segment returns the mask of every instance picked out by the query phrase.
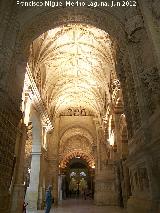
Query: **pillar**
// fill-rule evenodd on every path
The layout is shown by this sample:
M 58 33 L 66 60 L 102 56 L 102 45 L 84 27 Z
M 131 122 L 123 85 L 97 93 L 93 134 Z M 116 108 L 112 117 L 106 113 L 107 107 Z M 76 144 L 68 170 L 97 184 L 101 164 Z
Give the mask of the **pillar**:
M 37 210 L 38 206 L 39 192 L 39 188 L 40 172 L 41 164 L 40 166 L 41 160 L 41 151 L 42 137 L 42 133 L 41 122 L 39 116 L 39 115 L 33 108 L 31 114 L 31 119 L 33 127 L 32 132 L 33 137 L 32 154 L 31 166 L 30 181 L 29 187 L 27 188 L 26 197 L 26 202 L 28 202 L 29 206 L 28 204 L 27 209 L 33 211 Z
M 94 200 L 96 205 L 117 205 L 117 199 L 114 186 L 114 182 L 115 178 L 114 171 L 113 162 L 110 161 L 107 156 L 107 146 L 105 143 L 103 130 L 101 126 L 97 126 L 96 128 L 97 132 L 97 146 L 99 146 L 98 150 L 97 148 L 98 157 L 99 167 L 96 171 L 95 178 L 95 189 Z
M 59 125 L 60 119 L 58 118 L 56 118 L 54 125 L 54 129 L 50 135 L 50 137 L 48 141 L 48 172 L 47 179 L 48 179 L 46 183 L 46 187 L 48 187 L 48 185 L 52 185 L 53 187 L 54 205 L 58 205 L 58 181 L 59 165 L 59 161 L 58 157 L 59 155 L 58 151 L 59 145 Z

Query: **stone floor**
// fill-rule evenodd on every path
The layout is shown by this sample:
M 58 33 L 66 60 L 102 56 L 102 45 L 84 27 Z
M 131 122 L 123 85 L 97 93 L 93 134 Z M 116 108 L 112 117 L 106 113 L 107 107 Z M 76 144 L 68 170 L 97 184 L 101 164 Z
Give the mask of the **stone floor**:
M 122 209 L 118 207 L 106 206 L 95 206 L 91 200 L 77 200 L 73 199 L 71 200 L 67 200 L 63 201 L 61 205 L 60 204 L 58 208 L 54 208 L 49 212 L 52 213 L 126 213 L 126 210 Z M 37 211 L 35 212 L 26 212 L 29 213 L 43 213 L 46 211 Z

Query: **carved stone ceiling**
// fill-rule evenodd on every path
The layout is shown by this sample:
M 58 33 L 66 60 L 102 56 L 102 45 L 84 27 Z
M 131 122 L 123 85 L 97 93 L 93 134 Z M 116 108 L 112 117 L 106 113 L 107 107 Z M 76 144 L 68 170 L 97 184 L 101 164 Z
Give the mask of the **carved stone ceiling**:
M 69 108 L 78 107 L 82 107 L 96 114 L 103 113 L 104 107 L 109 97 L 108 83 L 110 78 L 110 74 L 114 69 L 114 62 L 112 56 L 111 45 L 111 41 L 108 34 L 101 30 L 91 26 L 79 24 L 71 24 L 66 26 L 62 26 L 51 30 L 43 34 L 32 43 L 31 47 L 31 51 L 29 63 L 31 70 L 32 68 L 33 75 L 41 94 L 43 100 L 50 114 L 58 115 L 58 114 L 63 112 Z

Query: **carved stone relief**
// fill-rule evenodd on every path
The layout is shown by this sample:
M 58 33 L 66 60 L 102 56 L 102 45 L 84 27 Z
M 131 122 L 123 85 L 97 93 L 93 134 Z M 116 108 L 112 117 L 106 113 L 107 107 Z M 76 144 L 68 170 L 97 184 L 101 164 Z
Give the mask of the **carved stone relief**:
M 142 167 L 138 168 L 134 170 L 130 171 L 130 179 L 132 194 L 137 193 L 139 191 L 144 192 L 148 192 L 149 190 L 149 183 L 150 185 L 149 181 L 147 169 L 145 167 Z
M 154 105 L 158 105 L 159 107 L 160 101 L 160 77 L 158 73 L 158 69 L 156 67 L 152 67 L 147 69 L 142 70 L 141 74 L 140 75 L 141 78 L 144 83 L 147 87 L 150 92 L 151 92 L 153 101 L 154 103 Z

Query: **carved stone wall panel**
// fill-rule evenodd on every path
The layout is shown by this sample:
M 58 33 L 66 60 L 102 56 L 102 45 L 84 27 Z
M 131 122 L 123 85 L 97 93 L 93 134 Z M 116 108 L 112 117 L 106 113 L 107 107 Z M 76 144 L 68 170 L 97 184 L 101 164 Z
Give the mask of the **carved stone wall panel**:
M 1 96 L 1 101 L 3 98 L 3 103 L 0 104 L 0 131 L 1 135 L 0 140 L 0 148 L 1 152 L 0 159 L 0 165 L 1 169 L 0 178 L 0 183 L 1 189 L 5 190 L 9 188 L 11 182 L 11 178 L 13 174 L 13 170 L 15 165 L 14 159 L 14 155 L 15 145 L 17 135 L 20 130 L 17 127 L 21 117 L 22 116 L 20 111 L 16 110 L 16 108 L 12 108 L 13 104 L 12 100 L 6 97 Z
M 146 73 L 149 68 L 154 66 L 154 60 L 152 52 L 151 43 L 148 38 L 147 35 L 146 31 L 142 23 L 142 26 L 133 31 L 132 35 L 132 39 L 129 39 L 130 44 L 132 44 L 133 52 L 134 52 L 135 64 L 137 68 L 137 72 L 141 81 L 142 86 L 142 90 L 144 94 L 145 98 L 145 105 L 149 107 L 148 108 L 149 115 L 153 114 L 156 107 L 155 101 L 152 95 L 152 98 L 150 92 L 148 85 L 149 86 L 151 85 L 151 81 L 153 86 L 155 80 L 155 74 L 153 78 L 153 72 L 147 75 Z M 145 80 L 146 76 L 149 77 L 148 75 L 150 75 L 150 84 L 148 83 L 149 79 Z M 153 87 L 157 87 L 157 92 L 159 89 L 157 85 L 157 84 Z M 157 77 L 156 77 L 157 80 L 159 78 Z M 152 77 L 152 81 L 151 79 Z
M 117 196 L 116 192 L 115 177 L 114 168 L 113 164 L 108 164 L 107 168 L 106 168 L 105 172 L 101 171 L 103 172 L 96 174 L 95 179 L 95 192 L 94 199 L 96 204 L 99 205 L 117 205 Z

